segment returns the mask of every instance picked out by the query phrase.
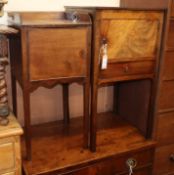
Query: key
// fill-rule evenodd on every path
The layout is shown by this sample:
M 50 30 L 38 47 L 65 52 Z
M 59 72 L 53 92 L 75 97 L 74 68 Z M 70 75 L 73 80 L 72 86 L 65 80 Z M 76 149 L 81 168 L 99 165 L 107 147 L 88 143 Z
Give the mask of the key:
M 133 173 L 133 168 L 130 164 L 129 169 L 129 175 L 132 175 Z
M 107 69 L 108 61 L 107 48 L 107 44 L 104 44 L 102 47 L 103 52 L 102 59 L 101 68 L 102 70 Z

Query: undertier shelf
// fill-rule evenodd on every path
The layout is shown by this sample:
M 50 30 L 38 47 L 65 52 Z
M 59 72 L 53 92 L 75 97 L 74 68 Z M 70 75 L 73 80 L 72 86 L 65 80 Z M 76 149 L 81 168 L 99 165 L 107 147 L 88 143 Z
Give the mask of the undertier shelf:
M 62 121 L 49 123 L 35 126 L 32 127 L 32 161 L 23 160 L 23 168 L 26 175 L 30 175 L 47 174 L 51 172 L 61 173 L 66 171 L 69 172 L 75 168 L 79 168 L 83 166 L 89 166 L 89 165 L 102 160 L 109 157 L 123 155 L 129 152 L 133 152 L 137 150 L 142 150 L 145 148 L 154 146 L 154 142 L 150 140 L 146 140 L 140 133 L 136 128 L 122 120 L 119 117 L 112 113 L 103 113 L 98 115 L 97 122 L 98 122 L 97 143 L 97 150 L 94 154 L 87 149 L 83 149 L 82 145 L 83 145 L 82 125 L 83 123 L 82 117 L 76 118 L 71 119 L 69 125 L 64 125 Z M 22 144 L 22 150 L 25 156 L 25 146 L 23 141 Z

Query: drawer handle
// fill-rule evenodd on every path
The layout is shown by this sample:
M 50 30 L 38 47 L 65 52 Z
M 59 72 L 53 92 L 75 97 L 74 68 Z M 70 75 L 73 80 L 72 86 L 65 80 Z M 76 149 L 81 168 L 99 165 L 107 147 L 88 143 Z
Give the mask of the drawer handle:
M 129 175 L 132 175 L 133 174 L 133 170 L 137 165 L 137 160 L 133 158 L 129 158 L 126 162 L 126 163 L 129 168 Z
M 174 154 L 171 154 L 170 157 L 170 161 L 173 162 L 174 162 Z

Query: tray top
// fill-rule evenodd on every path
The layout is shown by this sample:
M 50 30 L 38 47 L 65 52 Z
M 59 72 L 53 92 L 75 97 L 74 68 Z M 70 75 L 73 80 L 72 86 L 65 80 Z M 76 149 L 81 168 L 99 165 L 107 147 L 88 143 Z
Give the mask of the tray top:
M 64 12 L 11 12 L 9 13 L 8 14 L 9 19 L 8 21 L 10 25 L 20 26 L 24 26 L 37 27 L 35 26 L 42 27 L 55 27 L 60 26 L 64 27 L 72 26 L 91 25 L 91 20 L 89 16 L 90 15 L 71 12 L 70 13 Z

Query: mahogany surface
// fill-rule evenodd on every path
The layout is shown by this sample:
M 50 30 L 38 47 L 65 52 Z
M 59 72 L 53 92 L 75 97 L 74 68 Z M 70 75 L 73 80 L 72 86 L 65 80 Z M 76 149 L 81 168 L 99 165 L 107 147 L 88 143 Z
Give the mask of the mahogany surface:
M 173 105 L 171 101 L 167 101 L 169 97 L 173 98 L 173 93 L 172 86 L 167 89 L 165 86 L 163 89 L 163 94 L 159 95 L 157 91 L 161 85 L 159 77 L 161 77 L 162 67 L 164 60 L 164 54 L 166 38 L 166 33 L 168 25 L 169 1 L 158 1 L 154 0 L 148 2 L 144 0 L 140 1 L 136 0 L 123 0 L 121 3 L 120 8 L 101 8 L 103 7 L 94 8 L 66 7 L 69 12 L 75 10 L 90 14 L 92 17 L 94 25 L 93 36 L 93 56 L 92 79 L 91 128 L 90 147 L 92 151 L 96 151 L 97 147 L 96 139 L 98 140 L 100 130 L 97 132 L 97 127 L 98 123 L 96 118 L 97 112 L 97 99 L 98 87 L 103 85 L 114 84 L 114 100 L 113 111 L 129 122 L 140 130 L 146 138 L 152 137 L 157 134 L 154 132 L 154 126 L 157 125 L 157 104 L 165 106 L 169 103 Z M 103 70 L 100 68 L 102 60 L 99 54 L 103 39 L 108 45 L 108 65 L 107 69 Z M 166 66 L 166 72 L 167 78 L 172 70 L 172 59 L 170 59 L 170 63 L 166 62 L 165 64 L 171 64 L 168 69 Z M 171 137 L 166 134 L 160 136 L 164 139 L 164 140 Z M 159 171 L 162 164 L 156 167 Z M 169 37 L 171 41 L 170 44 L 174 41 Z M 165 126 L 164 122 L 160 127 Z M 165 91 L 168 91 L 168 95 L 166 95 Z M 163 131 L 159 131 L 159 135 Z M 173 33 L 172 28 L 170 33 Z M 172 49 L 168 47 L 167 50 Z M 169 84 L 171 82 L 165 82 Z
M 67 174 L 71 174 L 70 172 L 77 172 L 72 174 L 90 174 L 94 175 L 99 173 L 100 174 L 111 174 L 114 172 L 124 172 L 129 171 L 125 163 L 128 158 L 134 157 L 138 162 L 138 168 L 134 171 L 147 172 L 149 169 L 143 170 L 143 167 L 147 167 L 151 168 L 153 160 L 153 153 L 155 142 L 151 140 L 146 140 L 135 127 L 132 126 L 112 113 L 103 113 L 98 116 L 99 130 L 99 134 L 97 140 L 97 152 L 93 153 L 86 149 L 87 150 L 82 149 L 82 134 L 83 122 L 82 118 L 71 119 L 69 125 L 65 129 L 63 122 L 59 122 L 35 126 L 33 126 L 32 151 L 32 161 L 28 161 L 24 160 L 24 164 L 23 164 L 26 174 L 55 174 L 59 174 L 63 173 Z M 21 148 L 25 148 L 24 146 Z
M 33 131 L 33 136 L 32 143 L 33 151 L 27 153 L 32 155 L 32 161 L 28 161 L 24 160 L 24 169 L 27 174 L 62 174 L 73 175 L 77 174 L 96 175 L 117 174 L 124 175 L 128 174 L 128 167 L 124 164 L 128 158 L 135 157 L 139 162 L 135 170 L 135 175 L 152 175 L 152 171 L 155 143 L 151 140 L 154 123 L 156 123 L 156 102 L 158 98 L 156 90 L 161 85 L 158 81 L 161 74 L 161 65 L 163 65 L 163 52 L 165 49 L 163 46 L 167 37 L 165 31 L 167 27 L 166 21 L 167 15 L 168 1 L 154 0 L 149 3 L 144 0 L 140 1 L 136 0 L 133 1 L 121 0 L 121 8 L 81 8 L 75 9 L 90 14 L 92 21 L 93 19 L 92 44 L 89 39 L 85 46 L 92 46 L 91 95 L 91 107 L 90 126 L 84 124 L 89 122 L 87 117 L 89 113 L 89 95 L 90 89 L 88 76 L 87 83 L 84 87 L 84 100 L 86 103 L 84 109 L 86 116 L 83 121 L 78 119 L 70 119 L 70 123 L 66 126 L 64 121 L 52 125 L 38 126 L 34 127 L 30 131 L 30 117 L 26 117 L 26 124 L 28 131 L 28 147 L 30 151 L 30 137 Z M 29 116 L 29 95 L 28 86 L 32 92 L 39 86 L 52 87 L 58 83 L 68 84 L 74 81 L 84 83 L 84 72 L 75 69 L 75 73 L 81 72 L 79 77 L 72 77 L 69 79 L 62 77 L 72 73 L 71 71 L 60 76 L 58 81 L 46 75 L 42 74 L 37 77 L 37 72 L 31 74 L 27 66 L 31 64 L 25 56 L 29 53 L 27 44 L 21 45 L 30 37 L 27 32 L 26 26 L 28 25 L 32 32 L 33 26 L 38 29 L 38 25 L 34 18 L 24 12 L 21 16 L 20 22 L 23 26 L 22 33 L 22 43 L 20 43 L 20 37 L 10 40 L 13 46 L 12 50 L 15 54 L 12 64 L 13 80 L 17 78 L 19 82 L 24 89 L 25 109 L 25 116 Z M 98 87 L 110 84 L 114 84 L 114 106 L 113 110 L 115 114 L 107 113 L 99 117 L 97 113 L 97 105 Z M 107 70 L 100 70 L 101 63 L 100 48 L 104 39 L 108 45 L 109 65 Z M 46 14 L 42 19 L 38 13 L 34 14 L 39 17 L 39 25 L 48 30 L 51 21 L 55 19 L 52 14 L 48 15 L 52 20 L 47 20 Z M 161 159 L 158 163 L 156 167 L 162 167 L 163 161 L 161 157 L 168 157 L 168 151 L 158 153 L 155 160 Z M 87 138 L 90 136 L 90 146 L 91 152 L 82 148 L 83 144 L 87 145 L 88 139 L 84 144 L 82 137 Z M 53 31 L 58 24 L 62 29 L 70 24 L 66 22 L 61 23 L 61 25 L 59 20 L 51 25 Z M 84 18 L 83 27 L 87 27 L 87 19 L 83 12 L 82 19 Z M 21 58 L 20 53 L 15 50 L 14 47 L 23 49 Z M 75 56 L 84 58 L 84 52 L 80 52 Z M 67 99 L 67 86 L 64 89 L 64 99 Z M 74 24 L 71 27 L 81 28 L 80 23 Z M 61 13 L 55 18 L 59 19 L 63 18 L 63 14 Z M 158 168 L 157 172 L 163 173 L 163 168 Z M 33 23 L 28 22 L 28 18 L 33 18 Z M 30 54 L 35 55 L 35 46 Z M 88 47 L 88 55 L 90 58 L 90 47 Z M 20 69 L 21 62 L 25 69 Z M 169 102 L 161 102 L 164 106 Z M 27 80 L 32 80 L 30 86 Z M 15 59 L 19 60 L 18 64 L 15 63 Z M 56 71 L 50 73 L 57 75 Z M 44 18 L 46 18 L 46 24 L 44 24 Z M 35 78 L 43 81 L 35 81 Z M 134 93 L 136 88 L 138 95 Z M 89 75 L 89 70 L 85 75 Z M 83 59 L 79 62 L 84 63 Z M 172 110 L 168 108 L 163 110 Z M 22 77 L 18 76 L 22 73 Z M 129 103 L 125 103 L 126 99 Z M 174 169 L 170 168 L 167 171 Z M 31 77 L 34 79 L 27 79 Z M 163 113 L 159 110 L 160 114 Z M 37 43 L 34 37 L 35 43 Z
M 129 122 L 141 130 L 144 136 L 148 137 L 152 137 L 152 130 L 154 118 L 153 113 L 155 109 L 154 102 L 156 97 L 155 89 L 159 72 L 159 66 L 161 54 L 160 48 L 161 46 L 164 15 L 164 11 L 146 10 L 138 10 L 134 11 L 128 10 L 118 10 L 110 8 L 105 9 L 101 7 L 102 8 L 82 9 L 76 9 L 70 8 L 69 10 L 85 11 L 83 13 L 89 13 L 92 17 L 94 25 L 93 36 L 94 36 L 92 44 L 93 44 L 92 67 L 92 83 L 91 114 L 90 147 L 92 151 L 96 151 L 97 123 L 96 117 L 97 111 L 97 103 L 98 89 L 100 85 L 111 83 L 128 81 L 138 83 L 134 87 L 138 87 L 142 80 L 150 80 L 144 84 L 150 87 L 142 93 L 144 93 L 146 97 L 140 97 L 139 100 L 135 94 L 132 95 L 131 86 L 126 89 L 128 89 L 127 96 L 123 97 L 123 104 L 119 98 L 121 90 L 116 90 L 118 94 L 117 99 L 117 106 L 121 105 L 121 113 L 126 115 Z M 107 43 L 108 67 L 102 71 L 101 67 L 102 61 L 101 48 L 103 41 Z M 142 109 L 143 113 L 145 111 L 144 115 L 140 114 L 138 105 L 143 99 Z M 126 98 L 131 103 L 136 105 L 130 105 L 125 102 Z M 123 88 L 119 84 L 120 89 Z M 115 106 L 114 108 L 120 108 Z
M 154 169 L 154 175 L 161 175 L 174 174 L 174 164 L 173 160 L 174 146 L 173 147 L 174 141 L 173 127 L 174 113 L 174 104 L 173 100 L 174 94 L 173 88 L 174 90 L 174 78 L 173 65 L 174 41 L 173 43 L 174 35 L 174 31 L 173 33 L 174 25 L 173 17 L 174 13 L 174 1 L 172 0 L 171 0 L 169 6 L 169 10 L 167 14 L 166 15 L 167 19 L 166 20 L 166 25 L 163 42 L 164 42 L 163 52 L 164 58 L 161 64 L 161 68 L 162 70 L 159 78 L 160 80 L 158 88 L 158 97 L 157 102 L 156 117 L 157 115 L 156 122 L 157 120 L 156 125 L 155 133 L 154 133 L 158 142 L 158 146 L 156 150 L 155 156 Z
M 27 12 L 15 13 L 8 13 L 11 18 L 11 23 L 15 28 L 19 30 L 19 35 L 10 38 L 11 63 L 12 75 L 13 107 L 14 112 L 17 116 L 16 81 L 18 81 L 23 91 L 25 133 L 27 152 L 27 159 L 31 159 L 31 127 L 30 104 L 30 94 L 39 87 L 42 86 L 48 88 L 52 88 L 58 84 L 63 84 L 64 117 L 65 125 L 68 123 L 69 117 L 69 104 L 68 85 L 74 82 L 81 83 L 84 88 L 84 130 L 82 131 L 84 135 L 84 147 L 88 147 L 89 111 L 89 93 L 90 71 L 90 60 L 91 26 L 91 21 L 88 15 L 78 15 L 78 22 L 74 22 L 68 18 L 67 14 L 62 12 L 57 13 L 41 12 Z

